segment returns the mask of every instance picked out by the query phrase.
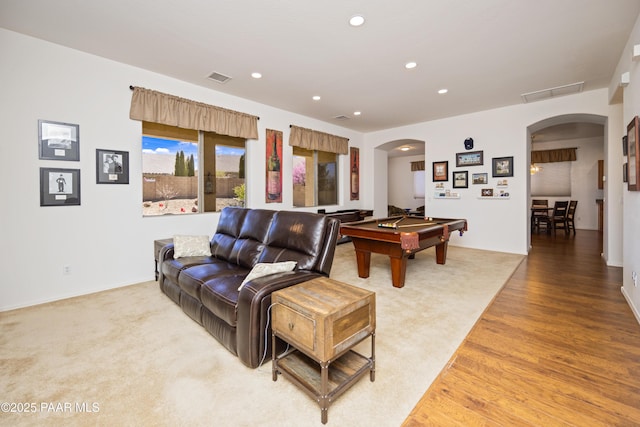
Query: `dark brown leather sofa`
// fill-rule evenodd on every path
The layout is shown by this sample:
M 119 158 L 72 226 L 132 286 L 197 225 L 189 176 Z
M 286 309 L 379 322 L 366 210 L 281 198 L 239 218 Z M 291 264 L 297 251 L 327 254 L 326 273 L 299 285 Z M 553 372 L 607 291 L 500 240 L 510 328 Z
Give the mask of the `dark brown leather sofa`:
M 312 213 L 226 207 L 221 213 L 216 231 L 210 242 L 212 256 L 193 256 L 174 259 L 174 244 L 166 245 L 160 252 L 159 284 L 162 291 L 181 307 L 183 311 L 202 326 L 233 354 L 237 355 L 244 364 L 252 368 L 258 367 L 264 359 L 270 357 L 271 332 L 268 326 L 268 312 L 271 302 L 271 292 L 321 276 L 329 276 L 333 260 L 340 224 L 338 220 Z M 294 271 L 277 273 L 251 280 L 238 292 L 238 288 L 253 266 L 259 263 L 273 263 L 283 261 L 297 261 Z

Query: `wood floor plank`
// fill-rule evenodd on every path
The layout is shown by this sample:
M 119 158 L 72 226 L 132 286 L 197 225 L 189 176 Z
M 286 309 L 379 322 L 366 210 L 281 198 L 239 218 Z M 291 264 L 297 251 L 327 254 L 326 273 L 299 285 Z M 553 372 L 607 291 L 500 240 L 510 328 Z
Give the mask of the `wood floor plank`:
M 420 425 L 547 426 L 617 426 L 640 425 L 640 326 L 621 292 L 622 273 L 620 268 L 606 266 L 601 256 L 601 234 L 595 231 L 578 230 L 575 236 L 532 235 L 532 251 L 485 311 L 449 363 L 419 401 L 403 425 L 412 427 Z

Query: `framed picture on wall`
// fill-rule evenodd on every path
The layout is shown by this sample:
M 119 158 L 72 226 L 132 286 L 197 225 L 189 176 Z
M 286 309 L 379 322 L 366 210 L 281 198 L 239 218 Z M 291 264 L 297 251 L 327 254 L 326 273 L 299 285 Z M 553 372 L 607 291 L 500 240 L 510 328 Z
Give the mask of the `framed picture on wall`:
M 40 206 L 59 206 L 80 205 L 80 169 L 40 168 Z
M 129 184 L 129 153 L 124 151 L 120 151 L 97 149 L 96 152 L 96 184 Z
M 492 159 L 492 177 L 510 177 L 514 176 L 513 165 L 513 157 L 500 157 Z
M 638 178 L 640 174 L 640 165 L 638 161 L 639 144 L 638 137 L 638 116 L 635 116 L 627 126 L 627 141 L 628 145 L 627 154 L 627 182 L 629 191 L 636 191 L 640 190 L 640 186 L 638 184 Z
M 452 174 L 453 184 L 453 188 L 468 188 L 468 171 L 453 171 Z
M 79 161 L 79 125 L 45 120 L 38 120 L 39 150 L 39 159 L 75 161 Z
M 432 173 L 434 182 L 441 182 L 448 181 L 448 161 L 441 161 L 437 162 L 433 162 L 433 169 Z
M 456 153 L 456 167 L 475 166 L 479 165 L 483 165 L 483 151 L 476 151 L 472 152 L 466 152 Z
M 488 173 L 473 173 L 472 176 L 472 184 L 487 184 L 488 182 Z

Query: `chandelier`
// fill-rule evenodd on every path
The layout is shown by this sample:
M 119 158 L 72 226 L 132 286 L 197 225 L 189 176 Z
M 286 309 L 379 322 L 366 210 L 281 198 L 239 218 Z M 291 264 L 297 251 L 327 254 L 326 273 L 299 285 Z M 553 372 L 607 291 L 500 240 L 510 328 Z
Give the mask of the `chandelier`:
M 534 163 L 532 163 L 530 167 L 530 174 L 533 175 L 541 171 L 542 169 L 543 168 L 539 166 Z

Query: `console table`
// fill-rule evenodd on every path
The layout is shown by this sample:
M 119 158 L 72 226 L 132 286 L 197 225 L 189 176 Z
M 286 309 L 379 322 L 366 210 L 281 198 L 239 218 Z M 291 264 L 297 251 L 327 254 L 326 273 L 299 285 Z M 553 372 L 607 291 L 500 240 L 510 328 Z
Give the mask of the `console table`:
M 321 421 L 324 425 L 328 420 L 328 406 L 365 374 L 369 371 L 371 381 L 375 381 L 375 293 L 327 278 L 318 278 L 274 292 L 272 298 L 272 379 L 276 382 L 278 374 L 282 374 L 318 402 L 321 409 Z M 371 357 L 365 357 L 352 349 L 356 344 L 371 336 Z M 278 356 L 276 352 L 276 336 L 290 344 L 289 350 Z

